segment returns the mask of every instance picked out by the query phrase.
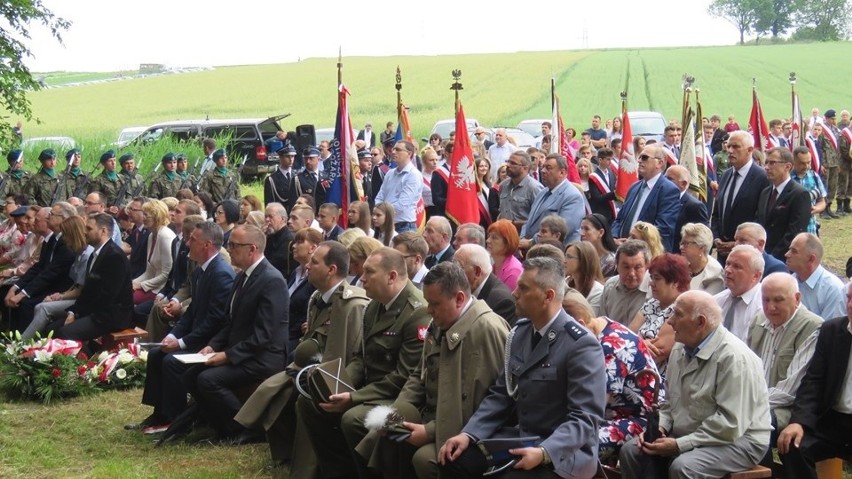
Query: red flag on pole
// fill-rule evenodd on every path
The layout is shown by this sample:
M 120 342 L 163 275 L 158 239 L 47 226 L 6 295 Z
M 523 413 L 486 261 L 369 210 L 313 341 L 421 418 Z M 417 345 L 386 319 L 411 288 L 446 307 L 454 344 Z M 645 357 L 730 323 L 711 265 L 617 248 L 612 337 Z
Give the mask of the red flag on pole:
M 551 146 L 552 152 L 556 152 L 567 159 L 567 177 L 568 181 L 579 184 L 581 182 L 573 155 L 569 146 L 569 141 L 559 107 L 560 105 L 559 97 L 555 92 L 555 81 L 553 78 L 551 82 L 552 90 L 552 114 L 553 122 L 552 127 Z
M 618 173 L 616 189 L 616 196 L 621 202 L 625 199 L 631 185 L 638 180 L 638 166 L 635 155 L 639 152 L 634 152 L 632 131 L 627 110 L 626 98 L 622 99 L 622 149 L 621 156 L 618 162 Z
M 448 184 L 446 216 L 458 224 L 469 223 L 479 223 L 480 216 L 478 205 L 474 157 L 470 144 L 463 107 L 459 100 L 458 111 L 456 118 L 456 130 L 450 166 L 450 179 Z
M 749 123 L 754 140 L 754 147 L 760 151 L 764 151 L 772 145 L 769 135 L 769 130 L 758 99 L 756 88 L 753 88 L 753 104 Z

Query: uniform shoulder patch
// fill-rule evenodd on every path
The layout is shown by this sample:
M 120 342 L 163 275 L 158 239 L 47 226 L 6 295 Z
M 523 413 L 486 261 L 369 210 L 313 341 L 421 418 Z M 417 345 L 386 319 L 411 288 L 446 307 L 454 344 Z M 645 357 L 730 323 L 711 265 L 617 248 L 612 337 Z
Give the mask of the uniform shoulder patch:
M 588 331 L 573 321 L 570 321 L 565 324 L 565 330 L 572 338 L 576 340 L 589 333 Z
M 531 324 L 531 321 L 527 318 L 521 318 L 516 321 L 515 326 L 516 328 L 521 327 L 527 326 Z

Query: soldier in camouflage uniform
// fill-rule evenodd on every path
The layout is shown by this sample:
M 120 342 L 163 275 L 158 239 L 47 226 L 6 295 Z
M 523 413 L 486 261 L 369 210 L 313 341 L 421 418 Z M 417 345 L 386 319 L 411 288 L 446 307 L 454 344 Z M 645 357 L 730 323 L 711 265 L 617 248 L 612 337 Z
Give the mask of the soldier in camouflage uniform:
M 115 170 L 116 164 L 115 151 L 109 150 L 101 155 L 100 162 L 103 168 L 103 172 L 92 180 L 89 184 L 89 188 L 88 193 L 96 191 L 100 192 L 105 198 L 107 207 L 115 206 L 116 202 L 116 198 L 120 185 L 119 177 Z
M 196 188 L 197 179 L 188 169 L 188 160 L 186 155 L 180 152 L 176 157 L 176 174 L 180 177 L 181 181 L 179 189 L 189 189 L 195 192 Z
M 11 151 L 7 154 L 7 160 L 10 166 L 9 169 L 4 177 L 5 181 L 3 183 L 2 194 L 4 198 L 10 195 L 18 195 L 23 193 L 24 185 L 30 180 L 30 173 L 23 169 L 23 152 L 19 148 Z
M 51 206 L 56 201 L 63 201 L 67 198 L 60 182 L 60 175 L 55 171 L 56 157 L 56 153 L 51 149 L 45 149 L 40 154 L 38 158 L 42 166 L 36 174 L 31 177 L 24 187 L 23 193 L 27 196 L 29 202 L 34 205 L 38 205 L 42 207 Z M 54 193 L 56 193 L 56 197 L 54 202 Z
M 135 164 L 135 158 L 133 153 L 126 153 L 119 157 L 119 162 L 121 166 L 121 170 L 118 175 L 120 185 L 119 190 L 119 194 L 123 191 L 123 196 L 117 198 L 118 202 L 117 206 L 122 207 L 128 205 L 133 198 L 144 193 L 145 189 L 144 181 L 144 177 L 138 174 Z
M 176 197 L 179 189 L 183 180 L 180 177 L 176 172 L 176 156 L 172 153 L 166 153 L 161 160 L 164 171 L 157 176 L 151 183 L 148 192 L 148 196 L 158 199 L 166 197 Z
M 62 180 L 65 186 L 64 193 L 66 198 L 76 197 L 84 200 L 87 193 L 87 186 L 90 180 L 89 175 L 83 172 L 80 167 L 81 163 L 81 152 L 76 148 L 68 151 L 65 156 L 66 161 L 70 165 L 70 169 L 62 176 Z
M 212 158 L 215 163 L 215 167 L 204 174 L 199 187 L 199 191 L 207 192 L 211 197 L 215 204 L 227 199 L 240 199 L 239 179 L 236 172 L 228 170 L 227 165 L 228 161 L 228 157 L 223 149 L 218 149 L 213 153 Z M 230 194 L 226 194 L 233 183 Z
M 820 216 L 825 219 L 834 219 L 839 217 L 831 208 L 833 202 L 837 191 L 839 175 L 839 152 L 826 136 L 825 130 L 830 130 L 836 140 L 837 136 L 836 132 L 825 122 L 819 119 L 812 128 L 813 135 L 818 138 L 817 146 L 819 155 L 821 160 L 821 171 L 819 172 L 822 176 L 827 189 L 826 204 L 826 208 Z M 828 112 L 833 112 L 833 110 L 829 110 Z

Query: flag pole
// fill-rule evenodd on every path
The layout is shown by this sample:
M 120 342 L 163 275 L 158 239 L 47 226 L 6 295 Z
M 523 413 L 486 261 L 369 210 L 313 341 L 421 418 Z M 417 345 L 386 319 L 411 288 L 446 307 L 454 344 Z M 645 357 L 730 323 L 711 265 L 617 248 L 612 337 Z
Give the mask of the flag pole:
M 455 100 L 454 109 L 455 115 L 458 115 L 459 109 L 459 91 L 463 89 L 462 85 L 459 81 L 462 74 L 461 70 L 456 69 L 452 71 L 452 74 L 454 81 L 450 88 L 455 91 Z
M 342 83 L 342 70 L 343 66 L 342 59 L 342 47 L 339 47 L 339 52 L 337 66 L 338 88 Z
M 789 80 L 791 87 L 791 109 L 792 111 L 791 118 L 793 122 L 798 122 L 796 94 L 796 90 L 795 86 L 797 82 L 797 78 L 795 72 L 790 72 L 789 76 Z M 791 125 L 792 128 L 790 142 L 790 149 L 800 146 L 801 132 L 801 125 L 797 125 L 795 126 Z M 799 134 L 794 136 L 795 130 L 799 130 Z
M 689 107 L 690 95 L 692 91 L 692 87 L 695 81 L 695 78 L 687 73 L 684 73 L 682 78 L 683 98 L 682 107 L 681 128 L 686 129 L 687 116 Z M 677 145 L 682 149 L 682 141 L 681 145 Z
M 398 123 L 402 117 L 402 103 L 401 96 L 402 84 L 401 71 L 399 66 L 397 66 L 395 79 L 396 81 L 395 86 L 397 93 L 397 103 Z M 405 136 L 405 132 L 403 132 L 403 136 Z

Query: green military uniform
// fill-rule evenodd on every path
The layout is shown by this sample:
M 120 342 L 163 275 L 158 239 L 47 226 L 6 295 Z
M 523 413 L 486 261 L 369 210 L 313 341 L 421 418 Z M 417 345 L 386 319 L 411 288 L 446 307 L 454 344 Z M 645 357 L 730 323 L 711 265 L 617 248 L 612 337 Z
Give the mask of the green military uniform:
M 48 170 L 41 168 L 36 174 L 32 176 L 24 186 L 23 192 L 27 197 L 30 203 L 44 207 L 51 206 L 53 195 L 59 185 L 59 190 L 56 196 L 56 201 L 66 201 L 67 195 L 61 185 L 61 181 L 54 169 Z
M 185 189 L 191 189 L 194 193 L 196 189 L 195 186 L 197 183 L 197 178 L 193 175 L 187 171 L 182 172 L 176 172 L 176 173 L 180 179 L 180 184 L 178 190 Z
M 362 336 L 362 322 L 365 308 L 369 302 L 364 289 L 349 285 L 345 280 L 335 289 L 328 305 L 320 307 L 322 292 L 316 290 L 310 298 L 307 319 L 307 329 L 294 353 L 295 359 L 284 371 L 269 378 L 261 384 L 235 417 L 236 421 L 249 428 L 262 428 L 267 431 L 273 461 L 284 461 L 297 456 L 300 463 L 315 462 L 315 457 L 305 434 L 295 424 L 295 402 L 297 396 L 294 392 L 291 374 L 305 366 L 318 361 L 320 355 L 322 363 L 342 357 L 344 364 L 349 363 L 360 347 Z M 294 444 L 294 437 L 300 437 Z
M 88 185 L 90 181 L 89 175 L 78 168 L 73 168 L 62 176 L 61 180 L 65 185 L 64 189 L 65 197 L 67 198 L 76 197 L 84 200 L 87 193 Z
M 24 170 L 12 171 L 10 168 L 4 176 L 6 181 L 4 182 L 2 194 L 4 198 L 10 195 L 15 195 L 24 194 L 24 187 L 29 180 L 31 175 L 28 171 Z
M 148 194 L 149 197 L 160 199 L 167 197 L 176 197 L 183 181 L 183 179 L 175 172 L 164 171 L 155 178 L 151 183 L 149 187 Z
M 136 172 L 131 174 L 124 170 L 118 173 L 120 186 L 119 187 L 119 191 L 124 187 L 124 195 L 123 198 L 119 198 L 119 206 L 124 206 L 129 204 L 134 197 L 144 193 L 145 191 L 144 178 Z M 125 189 L 123 184 L 127 182 L 127 186 Z
M 299 398 L 296 406 L 299 425 L 309 432 L 312 445 L 324 476 L 341 477 L 354 475 L 356 466 L 351 451 L 367 433 L 363 420 L 367 412 L 378 404 L 388 404 L 395 400 L 410 375 L 417 367 L 420 361 L 429 320 L 422 294 L 411 282 L 408 282 L 388 308 L 374 299 L 367 307 L 364 316 L 364 337 L 362 351 L 347 365 L 346 370 L 356 390 L 350 394 L 354 406 L 341 415 L 324 413 L 311 401 L 303 397 Z M 292 470 L 291 477 L 305 477 Z
M 840 157 L 839 150 L 833 147 L 829 140 L 823 135 L 819 142 L 820 153 L 822 164 L 825 170 L 825 175 L 827 191 L 826 201 L 829 206 L 834 199 L 838 188 Z M 839 130 L 825 123 L 823 129 L 830 129 L 837 140 L 841 136 Z
M 380 439 L 377 433 L 371 432 L 355 450 L 371 461 L 369 466 L 380 470 L 385 478 L 438 478 L 437 451 L 449 438 L 459 433 L 475 411 L 504 366 L 505 344 L 509 329 L 505 320 L 491 310 L 484 301 L 474 299 L 470 306 L 450 328 L 444 331 L 431 323 L 424 346 L 422 360 L 399 394 L 397 401 L 411 404 L 420 411 L 420 423 L 424 424 L 429 443 L 416 449 L 409 444 Z
M 236 173 L 224 167 L 215 167 L 205 173 L 198 189 L 208 193 L 211 197 L 214 203 L 218 203 L 226 199 L 240 199 L 240 193 L 239 180 Z M 233 181 L 233 192 L 226 196 L 229 186 Z
M 92 192 L 97 191 L 104 195 L 107 206 L 111 206 L 116 205 L 116 198 L 120 188 L 121 188 L 121 183 L 119 179 L 119 175 L 115 172 L 110 172 L 106 170 L 89 182 L 89 188 L 87 194 Z
M 845 214 L 852 213 L 852 207 L 850 207 L 850 200 L 852 200 L 852 153 L 850 150 L 850 139 L 840 131 L 838 138 L 839 162 L 839 171 L 836 197 L 837 203 L 836 212 Z

